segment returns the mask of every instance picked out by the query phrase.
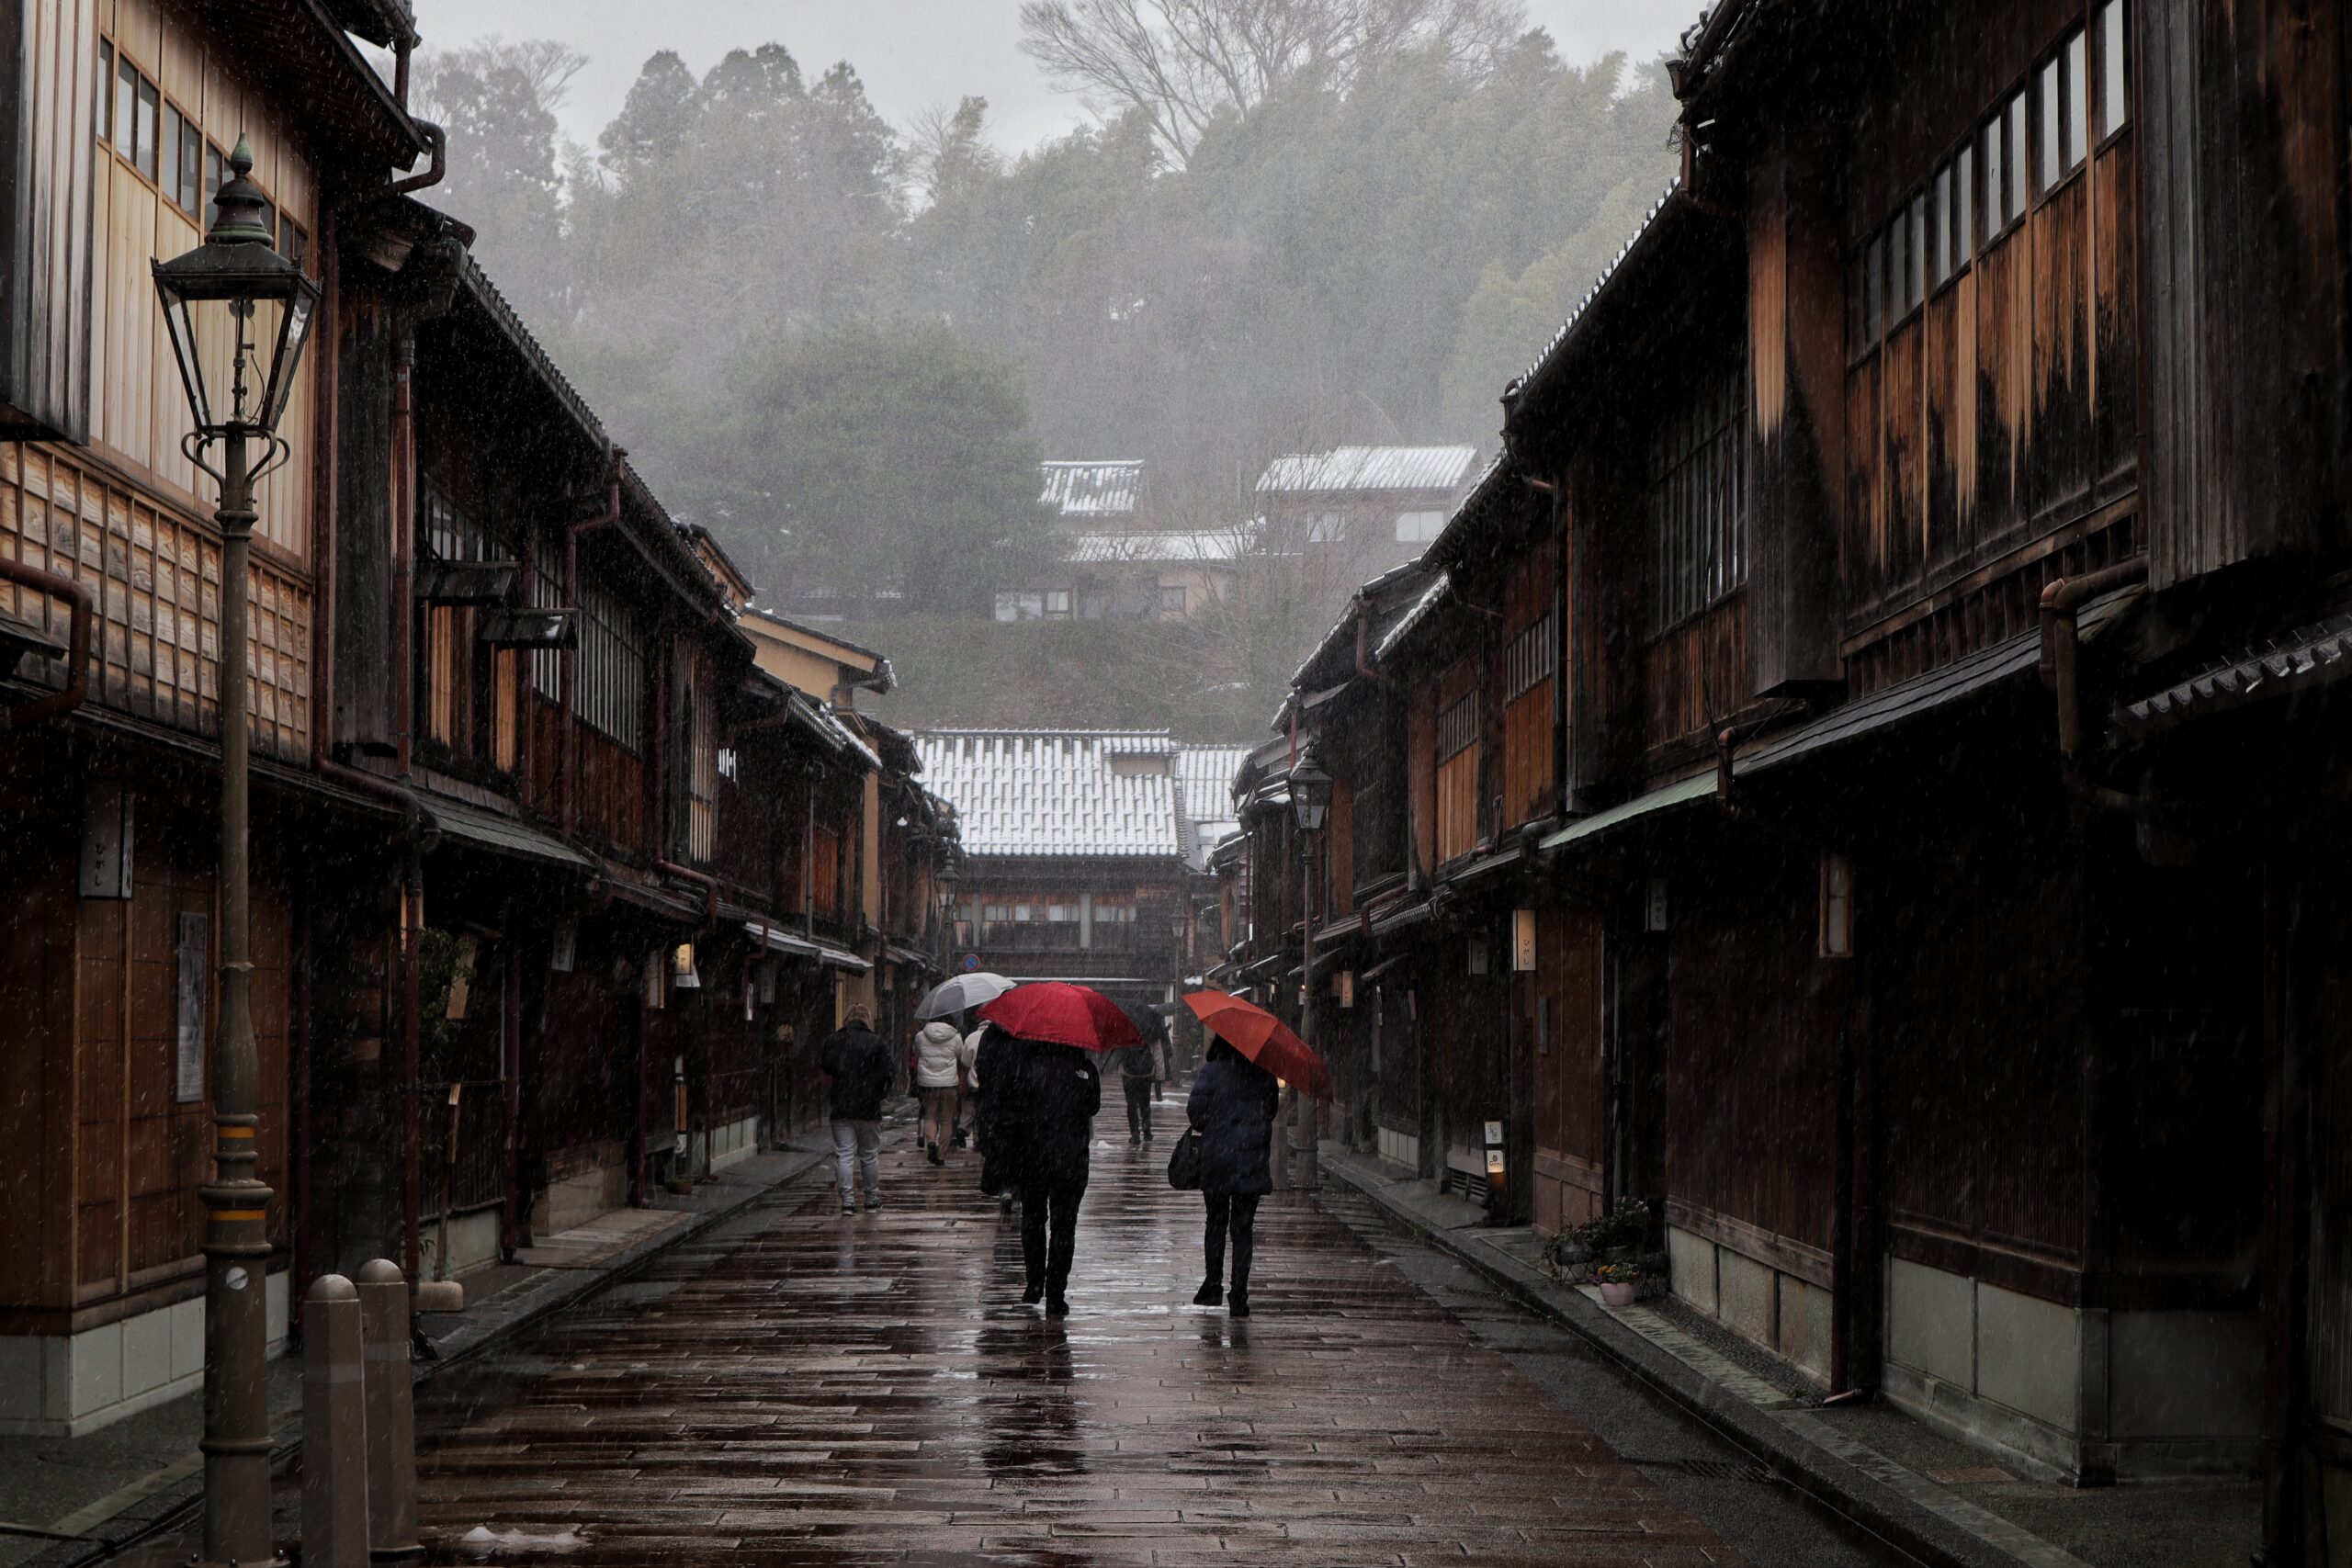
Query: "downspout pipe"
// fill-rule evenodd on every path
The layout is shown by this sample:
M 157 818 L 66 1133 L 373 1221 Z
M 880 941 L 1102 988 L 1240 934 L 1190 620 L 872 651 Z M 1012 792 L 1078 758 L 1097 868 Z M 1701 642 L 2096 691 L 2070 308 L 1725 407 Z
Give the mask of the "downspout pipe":
M 2134 812 L 2141 808 L 2136 797 L 2093 782 L 2083 768 L 2083 695 L 2080 665 L 2079 609 L 2094 596 L 2146 581 L 2148 563 L 2141 557 L 2078 575 L 2055 579 L 2045 587 L 2039 601 L 2041 674 L 2055 694 L 2058 750 L 2062 777 L 2070 793 L 2089 807 Z
M 0 578 L 67 602 L 70 611 L 65 684 L 62 689 L 0 711 L 0 732 L 26 728 L 73 710 L 86 700 L 95 602 L 90 587 L 77 581 L 34 568 L 14 559 L 0 557 Z
M 560 773 L 560 828 L 565 836 L 572 834 L 577 818 L 577 778 L 578 761 L 577 709 L 580 652 L 576 635 L 571 647 L 564 651 L 562 670 L 562 705 Z M 602 512 L 566 525 L 563 545 L 563 590 L 566 605 L 576 610 L 580 603 L 579 541 L 583 535 L 618 523 L 621 512 L 621 479 L 628 454 L 616 446 L 609 451 L 606 505 Z

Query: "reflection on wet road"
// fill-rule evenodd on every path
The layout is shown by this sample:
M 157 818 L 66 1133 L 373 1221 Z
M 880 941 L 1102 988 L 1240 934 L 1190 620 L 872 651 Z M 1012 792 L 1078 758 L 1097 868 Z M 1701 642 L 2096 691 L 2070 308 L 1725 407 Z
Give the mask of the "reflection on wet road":
M 441 1435 L 423 1463 L 426 1524 L 437 1560 L 526 1559 L 598 1564 L 725 1557 L 771 1563 L 1270 1563 L 1674 1564 L 1743 1562 L 1338 1221 L 1298 1197 L 1270 1198 L 1261 1212 L 1251 1320 L 1189 1305 L 1200 1271 L 1200 1201 L 1164 1185 L 1165 1141 L 1138 1155 L 1119 1141 L 1097 1144 L 1066 1321 L 1022 1305 L 1018 1232 L 975 1188 L 976 1157 L 932 1168 L 899 1142 L 886 1151 L 884 1211 L 845 1219 L 825 1187 L 783 1192 L 568 1316 L 511 1356 L 435 1390 L 427 1420 Z M 1165 1134 L 1182 1114 L 1173 1101 L 1158 1108 Z

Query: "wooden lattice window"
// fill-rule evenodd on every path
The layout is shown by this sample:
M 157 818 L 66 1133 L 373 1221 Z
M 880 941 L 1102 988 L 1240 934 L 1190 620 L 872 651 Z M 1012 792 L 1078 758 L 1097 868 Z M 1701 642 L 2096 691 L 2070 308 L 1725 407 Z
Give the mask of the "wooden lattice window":
M 1659 425 L 1653 449 L 1651 486 L 1654 555 L 1650 627 L 1653 634 L 1663 632 L 1709 608 L 1744 585 L 1747 569 L 1747 431 L 1744 362 L 1736 358 L 1701 378 L 1683 402 Z
M 1460 697 L 1439 716 L 1436 728 L 1437 760 L 1442 763 L 1467 750 L 1477 739 L 1477 718 L 1476 693 Z
M 1505 702 L 1514 701 L 1555 674 L 1557 661 L 1556 613 L 1548 611 L 1514 636 L 1506 651 Z
M 638 756 L 644 753 L 648 660 L 645 640 L 630 606 L 609 590 L 587 585 L 582 592 L 577 709 L 580 721 Z

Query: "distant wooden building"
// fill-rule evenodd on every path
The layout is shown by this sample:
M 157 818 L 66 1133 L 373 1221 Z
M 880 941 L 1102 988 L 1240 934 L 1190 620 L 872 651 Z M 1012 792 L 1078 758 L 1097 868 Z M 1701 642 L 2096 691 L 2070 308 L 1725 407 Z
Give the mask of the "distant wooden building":
M 963 857 L 950 948 L 951 967 L 1000 972 L 1015 980 L 1058 979 L 1083 982 L 1131 1006 L 1166 1009 L 1179 998 L 1191 952 L 1186 874 L 1199 860 L 1195 811 L 1225 809 L 1221 801 L 1192 806 L 1185 759 L 1199 750 L 1212 773 L 1224 749 L 1185 747 L 1157 731 L 935 730 L 916 736 L 925 783 L 955 810 Z

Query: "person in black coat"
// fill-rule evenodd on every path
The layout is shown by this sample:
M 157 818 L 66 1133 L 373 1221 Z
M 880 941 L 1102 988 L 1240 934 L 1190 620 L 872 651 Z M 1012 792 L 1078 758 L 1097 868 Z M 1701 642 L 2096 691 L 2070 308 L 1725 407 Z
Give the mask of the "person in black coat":
M 1047 1315 L 1059 1316 L 1068 1313 L 1067 1284 L 1072 1264 L 1076 1214 L 1089 1179 L 1092 1121 L 1101 1105 L 1101 1073 L 1093 1055 L 1071 1046 L 1024 1041 L 1008 1100 L 1018 1105 L 1019 1147 L 1014 1158 L 1023 1211 L 1022 1228 L 1026 1280 L 1023 1301 L 1032 1304 L 1044 1298 Z M 991 1081 L 985 1067 L 981 1069 L 983 1089 L 988 1091 Z
M 1280 1101 L 1277 1080 L 1221 1039 L 1212 1044 L 1193 1085 L 1187 1107 L 1190 1124 L 1200 1131 L 1199 1169 L 1206 1213 L 1204 1240 L 1205 1277 L 1193 1300 L 1196 1305 L 1214 1306 L 1228 1302 L 1232 1316 L 1250 1316 L 1248 1281 L 1253 1258 L 1254 1220 L 1260 1197 L 1272 1190 L 1271 1140 Z M 1228 1229 L 1234 1245 L 1229 1299 L 1224 1288 L 1224 1263 Z
M 973 1064 L 976 1138 L 983 1156 L 980 1181 L 983 1192 L 999 1198 L 1008 1213 L 1020 1189 L 1026 1130 L 1021 1096 L 1022 1063 L 1028 1044 L 992 1023 L 984 1023 Z
M 819 1066 L 831 1079 L 831 1128 L 834 1145 L 842 1214 L 854 1214 L 854 1177 L 862 1174 L 868 1213 L 879 1210 L 879 1119 L 896 1070 L 888 1047 L 871 1027 L 872 1010 L 863 1002 L 849 1008 L 844 1025 L 821 1043 Z

